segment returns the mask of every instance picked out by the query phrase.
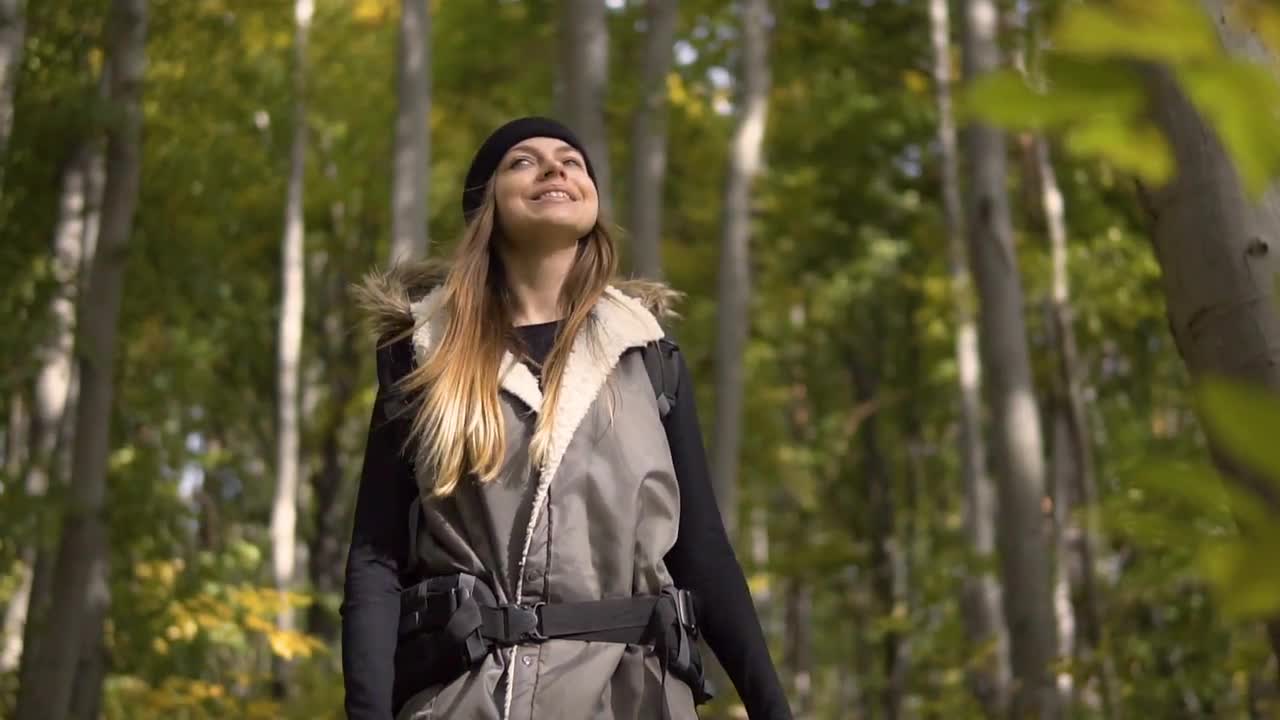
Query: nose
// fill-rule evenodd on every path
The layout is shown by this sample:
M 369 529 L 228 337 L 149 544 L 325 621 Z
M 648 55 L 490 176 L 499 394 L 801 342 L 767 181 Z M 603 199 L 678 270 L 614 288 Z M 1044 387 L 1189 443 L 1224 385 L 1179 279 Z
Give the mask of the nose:
M 553 175 L 559 175 L 564 176 L 564 167 L 563 162 L 554 159 L 548 160 L 548 164 L 544 169 L 542 175 L 543 178 L 549 177 Z

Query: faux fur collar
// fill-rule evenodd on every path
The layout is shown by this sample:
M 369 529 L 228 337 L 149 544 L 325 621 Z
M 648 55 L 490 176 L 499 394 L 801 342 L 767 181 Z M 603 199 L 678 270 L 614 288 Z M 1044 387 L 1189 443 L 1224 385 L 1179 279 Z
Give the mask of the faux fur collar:
M 594 309 L 599 347 L 584 335 L 576 338 L 567 362 L 548 459 L 539 476 L 543 483 L 550 483 L 577 428 L 623 353 L 629 348 L 644 345 L 665 335 L 658 319 L 675 315 L 672 306 L 680 294 L 662 283 L 637 279 L 620 280 L 609 286 Z M 401 265 L 387 271 L 370 273 L 354 290 L 355 301 L 364 311 L 371 330 L 383 342 L 411 334 L 417 362 L 422 362 L 442 335 L 445 318 L 440 311 L 443 294 L 441 287 L 449 266 L 438 259 Z M 542 412 L 543 398 L 535 378 L 525 365 L 506 352 L 499 366 L 499 386 L 535 412 Z M 540 487 L 539 502 L 545 495 L 545 488 Z

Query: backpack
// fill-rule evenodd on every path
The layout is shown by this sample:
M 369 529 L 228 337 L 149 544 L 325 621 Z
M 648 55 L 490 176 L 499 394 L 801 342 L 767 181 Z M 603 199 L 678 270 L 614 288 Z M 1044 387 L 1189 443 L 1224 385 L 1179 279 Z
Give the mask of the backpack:
M 679 380 L 679 367 L 677 362 L 678 346 L 665 337 L 647 344 L 642 349 L 644 362 L 657 399 L 660 418 L 666 419 L 678 400 Z

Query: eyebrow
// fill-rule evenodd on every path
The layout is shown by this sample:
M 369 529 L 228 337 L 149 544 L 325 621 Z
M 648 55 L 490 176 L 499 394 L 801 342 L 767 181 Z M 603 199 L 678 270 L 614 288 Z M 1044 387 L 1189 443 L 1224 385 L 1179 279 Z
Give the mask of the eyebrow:
M 532 146 L 525 144 L 520 144 L 508 151 L 508 155 L 521 151 L 540 156 L 542 153 Z M 568 144 L 562 144 L 555 149 L 555 154 L 565 154 L 566 152 L 581 155 L 580 151 Z

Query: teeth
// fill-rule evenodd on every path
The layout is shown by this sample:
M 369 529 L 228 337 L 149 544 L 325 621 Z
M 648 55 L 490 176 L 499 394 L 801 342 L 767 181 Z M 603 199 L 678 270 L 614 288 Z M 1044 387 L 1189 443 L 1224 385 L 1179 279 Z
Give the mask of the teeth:
M 570 199 L 569 195 L 562 191 L 549 191 L 538 196 L 537 199 L 552 198 L 567 200 Z

